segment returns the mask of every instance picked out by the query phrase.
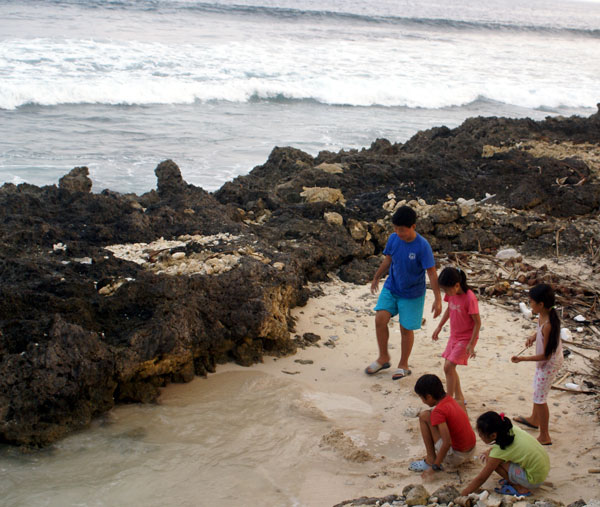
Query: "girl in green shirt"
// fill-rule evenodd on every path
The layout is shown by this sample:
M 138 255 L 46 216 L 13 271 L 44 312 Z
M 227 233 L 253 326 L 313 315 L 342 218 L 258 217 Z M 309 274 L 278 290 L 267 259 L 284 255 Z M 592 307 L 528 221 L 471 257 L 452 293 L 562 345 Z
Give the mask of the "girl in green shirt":
M 535 438 L 519 428 L 513 426 L 509 418 L 502 413 L 498 414 L 492 410 L 479 416 L 477 420 L 477 432 L 484 443 L 493 445 L 485 454 L 485 464 L 481 472 L 462 490 L 461 495 L 467 495 L 476 490 L 495 472 L 501 476 L 500 487 L 494 489 L 498 493 L 519 496 L 531 496 L 531 489 L 537 488 L 546 479 L 550 467 L 549 458 L 544 448 Z

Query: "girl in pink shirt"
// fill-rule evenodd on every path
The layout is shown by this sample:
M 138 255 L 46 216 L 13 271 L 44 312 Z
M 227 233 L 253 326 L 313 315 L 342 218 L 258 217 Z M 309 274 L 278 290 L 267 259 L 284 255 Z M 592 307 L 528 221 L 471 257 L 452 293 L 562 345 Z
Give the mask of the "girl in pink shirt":
M 475 356 L 475 346 L 477 342 L 481 325 L 477 299 L 472 290 L 468 287 L 465 272 L 459 269 L 451 267 L 445 267 L 438 277 L 439 286 L 445 294 L 444 301 L 448 301 L 448 306 L 432 336 L 433 341 L 437 341 L 445 323 L 450 319 L 450 337 L 445 350 L 441 356 L 445 358 L 444 371 L 446 378 L 446 388 L 448 395 L 454 397 L 461 406 L 465 407 L 464 395 L 461 389 L 460 381 L 456 368 L 458 364 L 467 365 L 468 359 Z

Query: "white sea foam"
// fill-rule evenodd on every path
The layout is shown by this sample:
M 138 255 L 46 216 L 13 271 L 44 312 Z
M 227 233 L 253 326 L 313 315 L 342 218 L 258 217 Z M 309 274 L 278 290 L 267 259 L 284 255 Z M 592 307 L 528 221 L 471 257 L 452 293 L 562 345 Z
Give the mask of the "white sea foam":
M 0 0 L 0 181 L 52 184 L 74 166 L 88 165 L 95 189 L 142 192 L 155 187 L 154 169 L 159 161 L 172 157 L 180 166 L 186 181 L 214 191 L 230 179 L 265 161 L 273 146 L 293 146 L 309 152 L 367 147 L 375 138 L 382 137 L 402 143 L 418 130 L 443 124 L 454 128 L 468 116 L 483 115 L 543 118 L 548 114 L 593 114 L 598 99 L 600 68 L 600 6 L 560 0 L 499 0 L 493 3 L 467 0 L 452 2 L 397 0 L 173 0 L 138 1 L 71 0 L 25 1 Z
M 480 33 L 442 38 L 435 34 L 425 34 L 420 38 L 408 37 L 406 33 L 392 34 L 385 31 L 369 38 L 361 32 L 355 40 L 343 39 L 318 40 L 285 38 L 283 33 L 273 33 L 261 40 L 218 40 L 210 42 L 181 44 L 134 41 L 113 41 L 39 38 L 5 40 L 0 43 L 0 69 L 4 69 L 0 87 L 0 109 L 14 109 L 25 104 L 53 105 L 75 103 L 130 104 L 188 104 L 197 101 L 217 101 L 246 102 L 257 99 L 272 100 L 312 100 L 326 104 L 399 106 L 433 108 L 465 105 L 480 97 L 524 107 L 592 107 L 597 102 L 600 40 L 570 39 L 560 40 L 561 54 L 548 53 L 547 38 L 505 34 L 491 36 Z

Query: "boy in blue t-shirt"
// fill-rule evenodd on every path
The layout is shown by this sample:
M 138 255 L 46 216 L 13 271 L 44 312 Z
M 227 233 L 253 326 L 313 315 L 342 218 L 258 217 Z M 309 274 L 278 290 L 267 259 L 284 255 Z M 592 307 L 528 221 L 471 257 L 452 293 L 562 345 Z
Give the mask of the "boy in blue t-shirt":
M 377 302 L 375 324 L 380 357 L 364 370 L 369 375 L 390 367 L 390 357 L 388 349 L 389 332 L 388 325 L 391 318 L 398 313 L 402 340 L 400 361 L 392 379 L 398 380 L 412 373 L 407 363 L 414 343 L 414 330 L 420 329 L 422 319 L 426 289 L 425 272 L 427 273 L 435 298 L 432 308 L 434 319 L 441 314 L 442 302 L 432 249 L 428 242 L 416 232 L 416 212 L 408 206 L 402 206 L 393 214 L 392 221 L 395 232 L 390 236 L 383 252 L 385 256 L 371 283 L 371 293 L 377 293 L 380 279 L 389 268 L 389 273 Z

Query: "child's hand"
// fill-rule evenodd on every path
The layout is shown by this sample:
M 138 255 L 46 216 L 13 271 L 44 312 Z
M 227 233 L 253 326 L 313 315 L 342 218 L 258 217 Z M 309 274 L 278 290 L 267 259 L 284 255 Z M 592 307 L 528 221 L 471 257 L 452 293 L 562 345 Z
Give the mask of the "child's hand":
M 371 283 L 370 290 L 372 294 L 374 294 L 378 292 L 379 279 L 378 278 L 374 278 Z
M 518 356 L 513 356 L 512 355 L 511 360 L 513 363 L 517 363 L 522 361 L 522 358 Z
M 436 318 L 442 313 L 442 303 L 441 299 L 436 298 L 433 303 L 432 305 L 432 309 L 431 310 L 433 314 L 433 317 Z
M 432 480 L 434 476 L 435 472 L 431 467 L 421 473 L 422 480 L 426 482 Z
M 472 358 L 476 357 L 475 349 L 475 345 L 468 344 L 466 348 L 466 351 L 469 357 Z
M 529 347 L 536 341 L 536 336 L 534 335 L 532 336 L 526 340 L 526 346 Z

